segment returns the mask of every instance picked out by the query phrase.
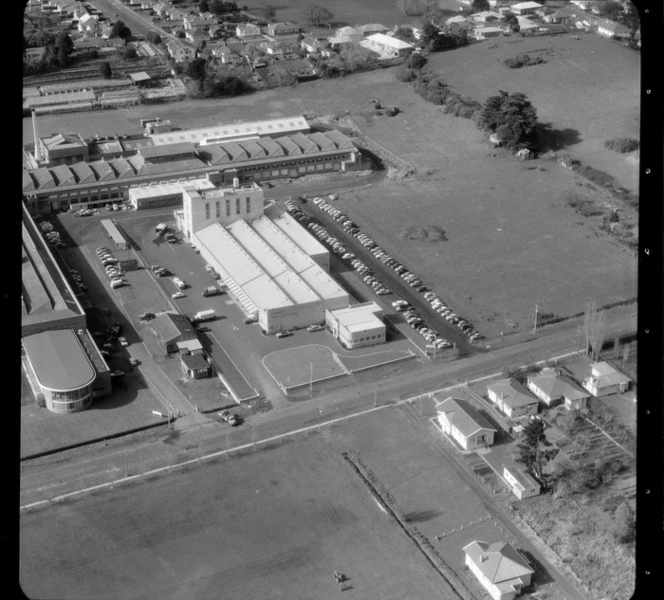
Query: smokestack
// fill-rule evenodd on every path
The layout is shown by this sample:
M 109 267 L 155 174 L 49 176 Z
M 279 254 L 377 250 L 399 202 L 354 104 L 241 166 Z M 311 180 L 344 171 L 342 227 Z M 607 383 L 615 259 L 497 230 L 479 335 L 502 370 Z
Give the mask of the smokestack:
M 41 155 L 38 135 L 37 130 L 36 110 L 33 110 L 32 113 L 33 134 L 34 140 L 34 156 L 36 161 L 39 162 L 41 158 Z

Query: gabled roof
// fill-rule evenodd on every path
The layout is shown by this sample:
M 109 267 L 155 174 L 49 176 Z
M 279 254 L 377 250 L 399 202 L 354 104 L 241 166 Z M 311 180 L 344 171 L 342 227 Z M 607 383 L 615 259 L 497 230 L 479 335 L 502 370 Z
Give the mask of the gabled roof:
M 265 149 L 254 140 L 244 140 L 237 142 L 246 152 L 251 159 L 266 157 L 267 153 Z
M 370 35 L 367 39 L 380 44 L 388 46 L 395 49 L 403 49 L 414 48 L 414 46 L 408 43 L 401 40 L 381 33 Z
M 87 145 L 78 133 L 58 133 L 48 137 L 41 138 L 41 140 L 48 150 L 52 150 L 65 147 L 71 148 L 72 147 L 86 147 Z
M 70 170 L 68 166 L 64 165 L 60 165 L 51 168 L 51 173 L 57 185 L 61 186 L 75 183 L 75 179 L 73 174 Z
M 631 379 L 610 365 L 606 362 L 598 362 L 591 365 L 592 373 L 592 377 L 598 380 L 599 385 L 602 387 L 607 387 L 631 382 Z
M 355 146 L 352 140 L 338 130 L 331 130 L 324 132 L 326 136 L 333 141 L 334 141 L 338 148 L 351 148 Z
M 76 179 L 76 183 L 82 183 L 91 182 L 96 180 L 95 174 L 90 167 L 88 163 L 83 162 L 79 162 L 73 164 L 69 166 L 70 170 L 74 173 Z
M 377 23 L 370 24 L 366 24 L 358 27 L 357 29 L 365 35 L 373 33 L 384 33 L 389 30 L 389 28 Z
M 438 413 L 444 413 L 451 425 L 455 427 L 464 437 L 468 437 L 482 430 L 497 431 L 474 407 L 467 402 L 458 398 L 449 397 L 437 406 Z
M 302 133 L 298 133 L 289 137 L 290 142 L 291 141 L 301 148 L 303 153 L 314 153 L 318 151 L 318 148 L 315 142 L 310 139 Z
M 115 172 L 109 163 L 103 160 L 92 162 L 93 163 L 88 163 L 88 165 L 96 176 L 97 181 L 102 181 L 111 179 L 115 179 Z
M 529 393 L 519 382 L 512 378 L 501 380 L 488 386 L 487 389 L 495 393 L 507 407 L 514 408 L 538 403 L 538 400 Z
M 346 26 L 336 30 L 336 36 L 340 36 L 359 37 L 363 35 L 362 31 L 349 26 Z
M 23 172 L 23 177 L 22 188 L 23 192 L 32 191 L 36 189 L 35 182 L 32 177 L 28 171 L 24 169 Z
M 135 174 L 135 170 L 132 166 L 128 159 L 122 158 L 108 160 L 108 163 L 114 171 L 118 179 L 126 177 L 130 177 Z
M 37 183 L 39 189 L 55 187 L 55 183 L 49 169 L 42 167 L 31 172 L 34 178 Z
M 552 399 L 565 398 L 572 400 L 586 398 L 590 395 L 583 389 L 567 377 L 558 374 L 552 369 L 546 369 L 539 374 L 528 377 L 528 383 L 536 387 Z
M 190 322 L 185 316 L 178 313 L 172 313 L 168 312 L 158 316 L 151 322 L 152 326 L 157 334 L 164 343 L 168 343 L 179 338 L 181 336 L 186 336 L 192 339 L 196 337 L 194 329 Z
M 266 137 L 260 139 L 256 141 L 266 152 L 268 156 L 272 157 L 275 156 L 284 156 L 285 154 L 284 148 L 272 138 Z
M 223 145 L 224 150 L 230 155 L 233 161 L 246 160 L 249 158 L 247 153 L 242 146 L 235 142 L 228 142 Z
M 481 541 L 474 541 L 463 548 L 464 551 L 489 581 L 500 588 L 504 586 L 509 589 L 510 583 L 523 577 L 534 574 L 534 571 L 520 553 L 507 542 L 498 542 L 491 544 Z

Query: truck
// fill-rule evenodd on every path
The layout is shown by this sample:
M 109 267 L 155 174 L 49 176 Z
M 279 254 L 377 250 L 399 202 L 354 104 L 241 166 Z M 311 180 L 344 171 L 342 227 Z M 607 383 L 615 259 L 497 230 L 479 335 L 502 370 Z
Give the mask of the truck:
M 207 297 L 221 294 L 221 290 L 216 286 L 209 286 L 205 288 L 204 288 L 202 292 L 202 296 Z
M 173 283 L 181 290 L 186 288 L 186 284 L 184 281 L 177 277 L 174 277 L 173 279 Z
M 194 323 L 198 323 L 206 321 L 213 320 L 216 316 L 215 312 L 212 308 L 207 310 L 199 311 L 193 316 L 192 321 Z
M 232 426 L 236 426 L 239 425 L 239 418 L 234 414 L 226 410 L 218 413 L 219 418 L 220 418 L 225 422 Z

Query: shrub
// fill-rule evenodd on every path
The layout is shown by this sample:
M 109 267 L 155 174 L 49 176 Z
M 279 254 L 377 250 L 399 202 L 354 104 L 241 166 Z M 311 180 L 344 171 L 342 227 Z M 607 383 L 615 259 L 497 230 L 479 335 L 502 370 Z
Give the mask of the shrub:
M 410 82 L 416 79 L 417 75 L 414 70 L 409 68 L 404 64 L 397 72 L 396 75 L 397 80 L 404 82 Z
M 605 141 L 604 146 L 608 149 L 620 153 L 627 153 L 632 152 L 639 149 L 640 145 L 639 141 L 635 139 L 631 138 L 615 138 Z
M 546 61 L 540 57 L 532 57 L 527 54 L 521 54 L 515 57 L 509 58 L 503 61 L 506 66 L 513 69 L 545 63 Z
M 45 397 L 43 394 L 39 393 L 36 398 L 36 402 L 39 407 L 44 408 L 46 407 Z

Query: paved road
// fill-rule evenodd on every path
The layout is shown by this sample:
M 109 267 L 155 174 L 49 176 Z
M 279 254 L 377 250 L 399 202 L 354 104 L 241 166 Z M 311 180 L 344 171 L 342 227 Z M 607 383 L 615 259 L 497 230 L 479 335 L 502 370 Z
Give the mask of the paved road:
M 118 15 L 117 19 L 122 20 L 129 28 L 133 34 L 144 35 L 152 31 L 158 33 L 163 40 L 171 39 L 175 39 L 173 35 L 158 27 L 147 17 L 133 10 L 118 0 L 91 0 L 90 4 L 94 6 L 114 21 L 116 20 L 115 14 Z

